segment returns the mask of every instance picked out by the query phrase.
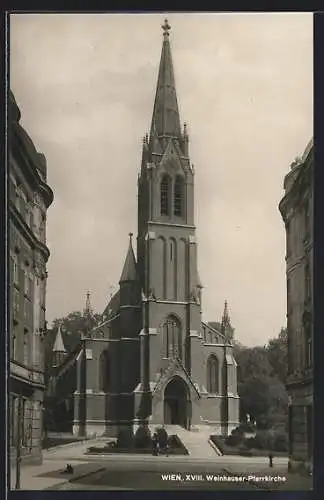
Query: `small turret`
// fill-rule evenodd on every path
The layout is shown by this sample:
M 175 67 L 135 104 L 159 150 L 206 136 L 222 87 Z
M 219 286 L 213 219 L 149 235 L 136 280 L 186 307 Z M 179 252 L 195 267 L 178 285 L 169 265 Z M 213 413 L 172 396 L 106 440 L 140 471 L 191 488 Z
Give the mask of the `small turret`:
M 137 277 L 136 262 L 134 253 L 132 245 L 132 239 L 133 233 L 129 233 L 129 238 L 130 238 L 128 250 L 123 269 L 119 283 L 121 284 L 125 282 L 128 282 L 137 281 Z
M 121 276 L 119 281 L 120 287 L 120 305 L 134 305 L 138 303 L 138 295 L 139 283 L 137 270 L 137 266 L 133 249 L 132 243 L 132 239 L 133 233 L 129 233 L 129 246 Z
M 63 362 L 64 361 L 67 354 L 67 352 L 65 348 L 62 336 L 61 328 L 61 324 L 59 324 L 52 352 L 52 367 L 55 368 L 59 367 Z
M 83 315 L 85 320 L 85 330 L 83 334 L 88 337 L 91 336 L 91 330 L 93 326 L 93 310 L 91 306 L 90 294 L 89 290 L 86 294 L 86 298 L 85 307 L 83 311 Z
M 234 330 L 231 325 L 230 318 L 228 310 L 228 305 L 227 300 L 225 300 L 223 316 L 222 317 L 221 327 L 221 331 L 225 338 L 225 341 L 231 343 L 233 339 L 233 336 Z
M 89 290 L 86 294 L 86 298 L 85 307 L 83 312 L 85 317 L 91 317 L 93 315 L 93 311 L 91 305 L 90 294 Z

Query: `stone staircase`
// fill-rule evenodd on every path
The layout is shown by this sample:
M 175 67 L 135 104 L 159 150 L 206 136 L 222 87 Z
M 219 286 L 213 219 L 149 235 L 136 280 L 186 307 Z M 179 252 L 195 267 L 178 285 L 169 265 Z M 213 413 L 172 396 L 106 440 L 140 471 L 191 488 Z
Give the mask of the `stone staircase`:
M 217 452 L 208 441 L 209 439 L 210 431 L 208 427 L 202 426 L 192 431 L 187 430 L 180 426 L 174 425 L 166 425 L 164 426 L 169 436 L 173 434 L 177 435 L 187 449 L 191 457 L 196 458 L 208 459 L 209 458 L 215 458 L 218 454 Z M 155 425 L 149 425 L 151 433 L 153 433 L 156 427 Z

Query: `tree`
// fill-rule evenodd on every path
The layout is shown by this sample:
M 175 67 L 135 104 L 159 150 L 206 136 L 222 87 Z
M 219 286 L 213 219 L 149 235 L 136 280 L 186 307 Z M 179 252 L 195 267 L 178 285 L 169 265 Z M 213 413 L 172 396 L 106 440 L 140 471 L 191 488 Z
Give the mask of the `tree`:
M 240 402 L 241 418 L 245 419 L 247 414 L 251 415 L 252 420 L 256 422 L 259 428 L 263 429 L 276 428 L 280 427 L 285 428 L 287 420 L 288 398 L 285 386 L 285 380 L 287 365 L 287 332 L 283 327 L 277 338 L 271 339 L 267 345 L 263 347 L 259 346 L 250 348 L 241 345 L 236 342 L 234 346 L 234 355 L 238 365 L 238 392 L 240 396 Z
M 57 329 L 60 323 L 62 332 L 66 333 L 70 335 L 77 335 L 80 337 L 81 333 L 86 334 L 88 330 L 90 330 L 99 324 L 101 320 L 101 315 L 96 313 L 90 316 L 87 316 L 79 311 L 75 311 L 70 313 L 65 317 L 58 318 L 53 321 L 52 325 L 52 329 Z
M 45 340 L 45 367 L 51 367 L 52 351 L 59 325 L 61 326 L 61 332 L 65 348 L 68 354 L 74 350 L 79 345 L 82 334 L 85 334 L 100 323 L 102 319 L 101 315 L 96 313 L 88 316 L 78 311 L 74 311 L 63 317 L 54 319 L 52 323 L 52 328 L 47 333 Z
M 287 330 L 286 328 L 282 328 L 277 338 L 274 338 L 270 340 L 266 348 L 269 362 L 272 367 L 272 373 L 277 376 L 284 384 L 286 381 L 288 361 L 288 347 Z
M 262 376 L 257 378 L 252 377 L 241 383 L 239 387 L 239 392 L 241 400 L 241 407 L 243 415 L 249 414 L 252 420 L 256 422 L 259 428 L 267 429 L 280 424 L 284 425 L 287 417 L 287 405 L 288 399 L 285 387 L 277 377 L 266 376 Z
M 245 347 L 236 348 L 235 356 L 238 366 L 238 382 L 240 383 L 245 381 L 250 378 L 259 378 L 265 376 L 271 376 L 272 368 L 268 360 L 267 353 L 263 347 L 257 347 L 249 348 Z

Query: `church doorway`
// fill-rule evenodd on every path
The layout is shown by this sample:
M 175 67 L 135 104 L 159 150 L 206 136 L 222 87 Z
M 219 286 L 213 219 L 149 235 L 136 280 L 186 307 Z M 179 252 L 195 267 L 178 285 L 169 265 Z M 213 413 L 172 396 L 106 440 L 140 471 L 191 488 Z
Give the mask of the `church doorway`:
M 183 379 L 179 377 L 173 377 L 167 385 L 164 392 L 164 423 L 167 425 L 178 425 L 187 428 L 190 426 L 190 414 L 191 404 L 187 385 Z

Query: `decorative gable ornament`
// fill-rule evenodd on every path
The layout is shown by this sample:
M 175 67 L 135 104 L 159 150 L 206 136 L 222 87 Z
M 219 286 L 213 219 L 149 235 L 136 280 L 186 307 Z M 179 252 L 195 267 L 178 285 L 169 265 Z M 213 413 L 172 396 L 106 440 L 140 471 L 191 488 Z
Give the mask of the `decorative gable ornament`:
M 200 394 L 195 385 L 192 381 L 190 376 L 184 367 L 179 357 L 174 357 L 170 362 L 170 363 L 166 370 L 160 373 L 160 377 L 156 384 L 153 393 L 156 397 L 158 395 L 162 396 L 162 392 L 167 384 L 172 378 L 172 377 L 176 375 L 181 376 L 186 381 L 188 385 L 192 390 L 193 394 L 192 395 L 193 397 L 200 398 Z

